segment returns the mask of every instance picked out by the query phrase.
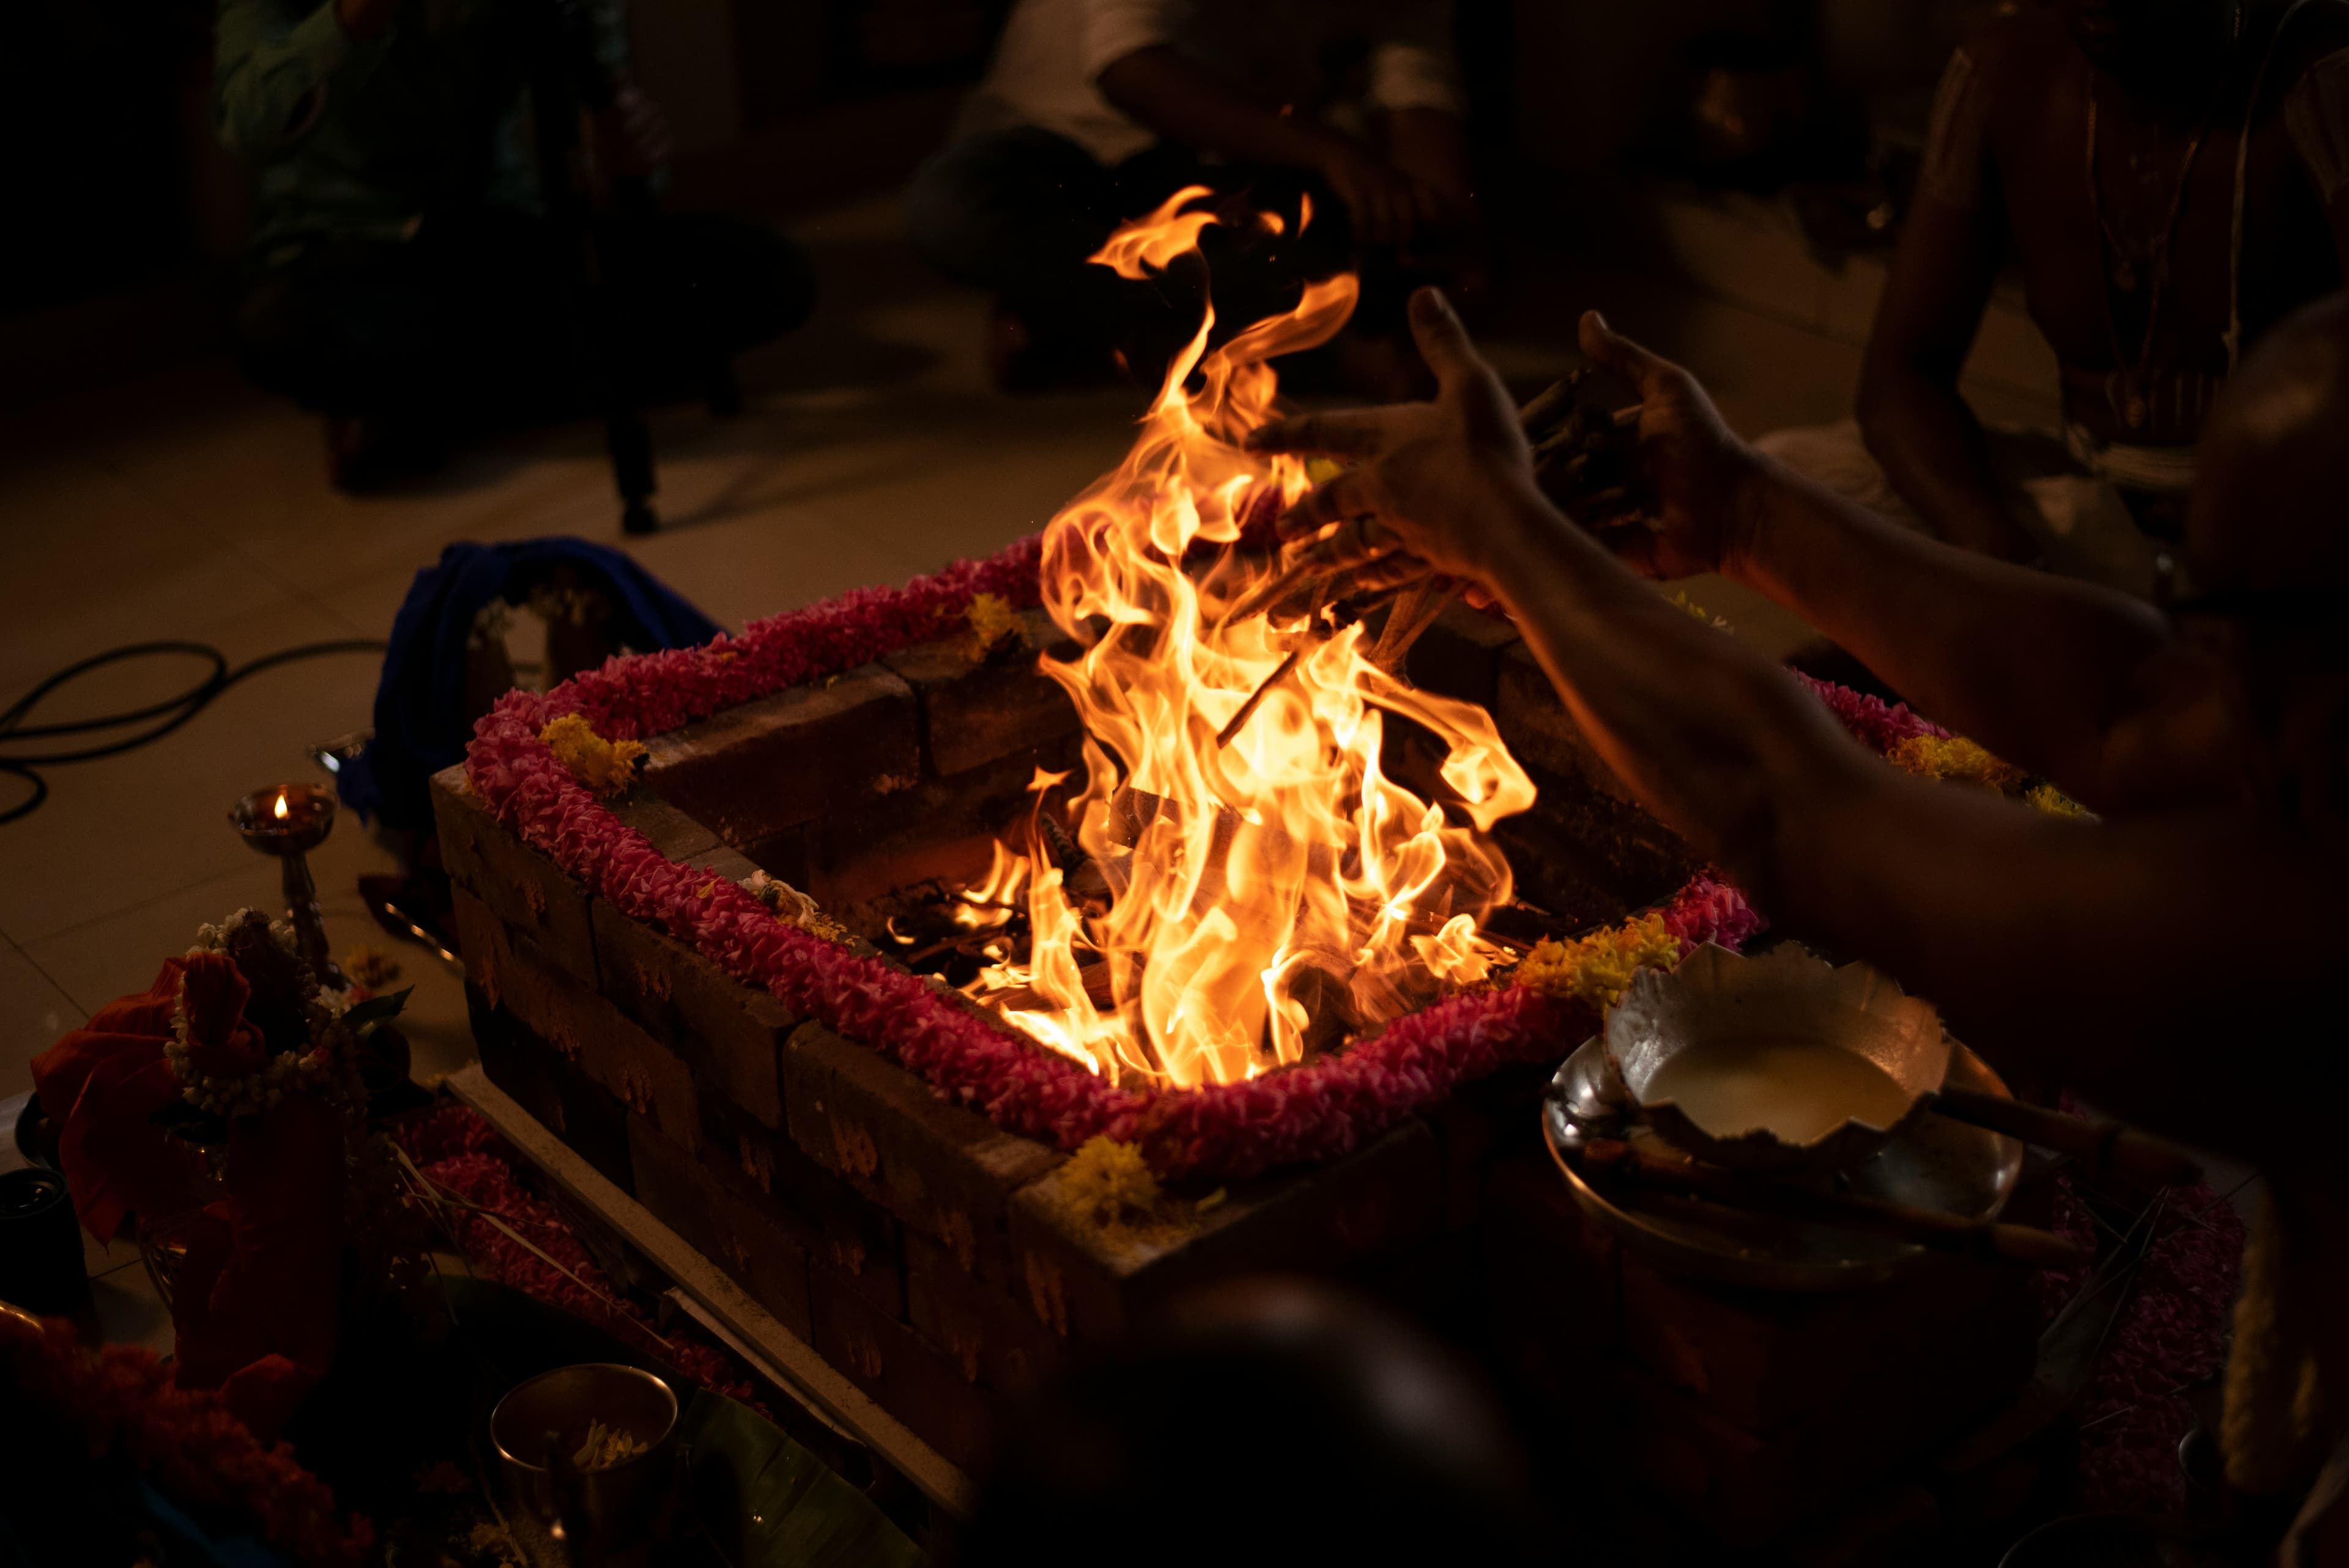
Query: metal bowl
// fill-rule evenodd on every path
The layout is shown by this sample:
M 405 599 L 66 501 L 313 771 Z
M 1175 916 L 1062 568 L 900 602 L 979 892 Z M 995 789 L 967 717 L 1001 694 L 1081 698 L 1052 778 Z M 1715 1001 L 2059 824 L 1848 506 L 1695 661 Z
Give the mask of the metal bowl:
M 660 1525 L 677 1489 L 676 1433 L 679 1403 L 665 1380 L 632 1366 L 609 1363 L 582 1363 L 549 1371 L 516 1386 L 501 1399 L 491 1415 L 491 1436 L 515 1502 L 558 1538 L 569 1538 L 575 1546 L 618 1547 L 648 1539 Z M 549 1439 L 565 1460 L 585 1443 L 591 1424 L 599 1421 L 646 1444 L 647 1450 L 606 1468 L 583 1471 L 566 1462 L 549 1468 Z
M 1671 971 L 1642 971 L 1609 1015 L 1603 1037 L 1606 1058 L 1640 1118 L 1670 1144 L 1729 1170 L 1775 1172 L 1851 1168 L 1867 1160 L 1921 1112 L 1948 1075 L 1952 1050 L 1935 1009 L 1875 970 L 1856 962 L 1837 969 L 1791 942 L 1754 959 L 1707 943 Z M 1857 1055 L 1891 1080 L 1907 1098 L 1904 1109 L 1881 1126 L 1851 1118 L 1806 1141 L 1790 1141 L 1770 1128 L 1711 1128 L 1701 1126 L 1671 1097 L 1659 1097 L 1654 1085 L 1668 1064 L 1692 1052 L 1724 1049 L 1762 1038 Z
M 1929 1269 L 1937 1254 L 1920 1244 L 1814 1222 L 1659 1196 L 1623 1205 L 1587 1181 L 1578 1167 L 1583 1149 L 1591 1140 L 1661 1141 L 1656 1129 L 1639 1122 L 1607 1060 L 1602 1041 L 1595 1037 L 1570 1056 L 1554 1078 L 1542 1109 L 1544 1139 L 1579 1210 L 1630 1250 L 1668 1272 L 1733 1286 L 1806 1293 L 1845 1290 L 1876 1284 Z M 1967 1220 L 1992 1220 L 2002 1211 L 2021 1171 L 2023 1146 L 2013 1137 L 1938 1115 L 1915 1117 L 1856 1168 L 1796 1175 L 1786 1179 L 1815 1189 L 1930 1209 Z M 1961 1044 L 1956 1044 L 1948 1075 L 1948 1085 L 2004 1100 L 2010 1096 L 1997 1074 Z

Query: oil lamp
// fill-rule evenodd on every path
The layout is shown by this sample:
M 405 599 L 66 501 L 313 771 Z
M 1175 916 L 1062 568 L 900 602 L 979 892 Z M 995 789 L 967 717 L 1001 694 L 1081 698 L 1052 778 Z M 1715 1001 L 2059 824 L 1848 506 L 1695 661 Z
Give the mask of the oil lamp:
M 231 823 L 252 848 L 280 860 L 283 895 L 300 953 L 325 984 L 338 989 L 346 983 L 329 951 L 315 884 L 306 863 L 305 853 L 322 844 L 331 831 L 336 812 L 334 797 L 326 790 L 305 784 L 286 784 L 257 790 L 242 798 L 230 812 Z

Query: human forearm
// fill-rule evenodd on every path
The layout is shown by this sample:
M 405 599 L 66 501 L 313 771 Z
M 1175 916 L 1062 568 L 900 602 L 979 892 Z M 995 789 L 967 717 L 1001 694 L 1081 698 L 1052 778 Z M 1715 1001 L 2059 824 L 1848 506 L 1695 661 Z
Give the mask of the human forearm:
M 1536 494 L 1497 497 L 1480 533 L 1492 540 L 1479 574 L 1504 602 L 1593 749 L 1637 798 L 1766 901 L 1784 878 L 1782 838 L 1794 815 L 1829 791 L 1837 774 L 1872 763 L 1837 729 L 1821 706 L 1777 668 L 1738 641 L 1689 618 L 1622 568 L 1590 538 Z
M 2167 645 L 2166 628 L 2152 608 L 2118 593 L 1987 558 L 1900 528 L 1766 459 L 1755 458 L 1733 493 L 1720 568 L 1775 600 L 1841 645 L 1920 709 L 2096 805 L 2105 793 L 2106 734 L 2129 706 L 2140 670 Z
M 1340 134 L 1267 106 L 1236 88 L 1171 47 L 1161 45 L 1136 50 L 1112 62 L 1097 78 L 1101 91 L 1115 108 L 1169 140 L 1216 152 L 1233 160 L 1316 171 L 1331 157 L 1330 139 Z
M 1872 359 L 1863 379 L 1859 400 L 1860 420 L 1867 446 L 1899 493 L 1940 535 L 1964 548 L 2003 560 L 2025 561 L 2036 554 L 2036 545 L 2013 518 L 1999 491 L 1983 431 L 1973 412 L 1951 385 L 1912 365 Z

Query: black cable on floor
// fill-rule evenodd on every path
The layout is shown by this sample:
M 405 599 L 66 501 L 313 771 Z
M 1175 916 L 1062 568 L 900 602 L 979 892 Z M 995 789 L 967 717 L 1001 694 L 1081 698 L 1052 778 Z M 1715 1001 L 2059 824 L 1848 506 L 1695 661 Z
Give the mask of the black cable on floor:
M 0 743 L 92 734 L 143 724 L 150 726 L 124 738 L 86 747 L 32 754 L 0 754 L 0 774 L 18 777 L 30 785 L 30 796 L 0 814 L 0 826 L 28 816 L 45 802 L 50 791 L 37 768 L 89 761 L 129 752 L 167 735 L 191 720 L 233 685 L 261 671 L 302 659 L 336 654 L 382 653 L 388 645 L 380 639 L 356 639 L 306 643 L 265 655 L 232 669 L 224 654 L 206 644 L 171 640 L 127 645 L 89 657 L 47 677 L 0 714 Z M 46 697 L 92 670 L 128 660 L 160 655 L 190 656 L 209 663 L 212 672 L 181 694 L 137 709 L 69 722 L 35 725 L 24 722 Z

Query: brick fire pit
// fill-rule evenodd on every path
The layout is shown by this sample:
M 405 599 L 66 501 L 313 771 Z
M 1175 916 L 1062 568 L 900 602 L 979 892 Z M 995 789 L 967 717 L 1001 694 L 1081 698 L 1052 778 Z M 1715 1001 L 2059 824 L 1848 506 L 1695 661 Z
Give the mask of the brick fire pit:
M 435 797 L 485 1071 L 539 1120 L 730 1275 L 784 1324 L 944 1455 L 967 1467 L 983 1454 L 999 1407 L 1079 1345 L 1113 1340 L 1178 1288 L 1263 1268 L 1333 1271 L 1419 1303 L 1466 1291 L 1492 1160 L 1533 1137 L 1535 1074 L 1506 1074 L 1330 1163 L 1234 1183 L 1178 1222 L 1105 1229 L 1076 1216 L 1059 1189 L 1065 1154 L 942 1100 L 920 1077 L 730 976 L 687 944 L 623 913 L 494 819 L 455 767 L 435 779 Z M 983 872 L 994 836 L 1023 817 L 1035 768 L 1069 766 L 1080 736 L 1067 697 L 1025 658 L 979 665 L 950 640 L 911 648 L 855 670 L 730 709 L 654 740 L 640 782 L 615 812 L 667 857 L 740 882 L 760 869 L 794 884 L 867 937 L 897 889 Z M 1540 786 L 1539 806 L 1501 832 L 1528 896 L 1582 922 L 1613 919 L 1671 892 L 1692 869 L 1683 846 L 1609 790 L 1540 672 L 1506 624 L 1455 608 L 1414 649 L 1411 673 L 1421 685 L 1487 705 Z M 1030 642 L 1056 635 L 1039 612 L 1027 614 Z

